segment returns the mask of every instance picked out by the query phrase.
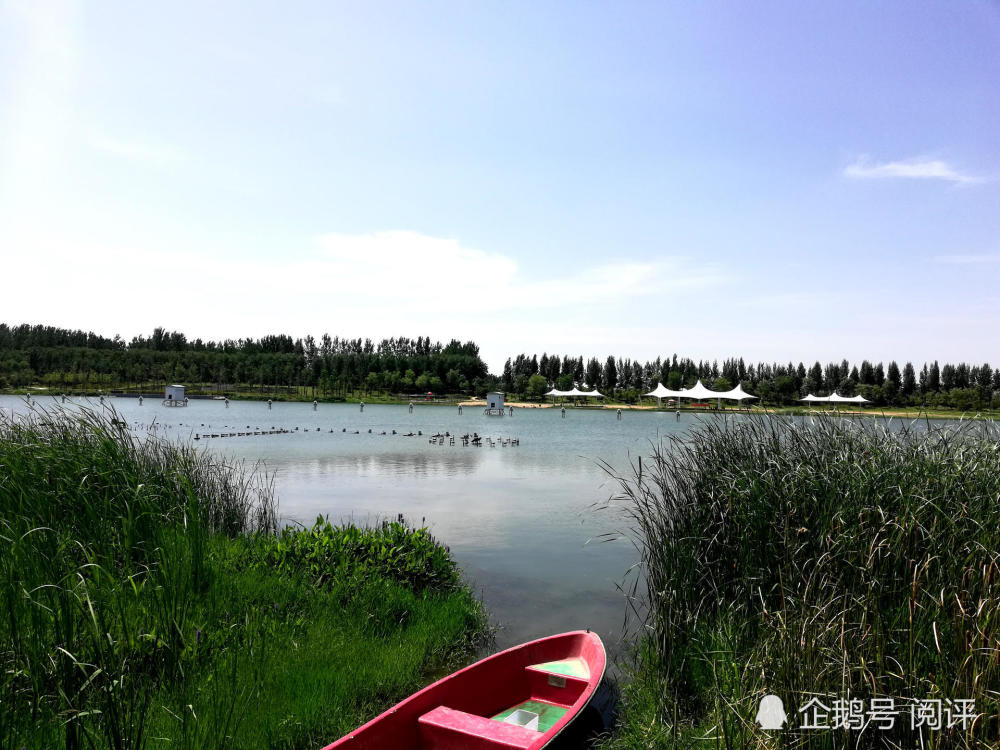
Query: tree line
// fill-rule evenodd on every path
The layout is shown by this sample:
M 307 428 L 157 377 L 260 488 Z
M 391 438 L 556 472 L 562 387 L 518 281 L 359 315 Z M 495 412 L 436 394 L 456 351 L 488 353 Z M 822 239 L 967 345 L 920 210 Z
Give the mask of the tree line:
M 369 339 L 324 336 L 299 338 L 283 335 L 219 341 L 188 340 L 183 333 L 156 328 L 150 337 L 136 337 L 127 342 L 117 336 L 111 339 L 89 332 L 73 331 L 46 326 L 0 324 L 0 387 L 17 388 L 40 384 L 63 389 L 161 388 L 164 383 L 210 384 L 225 390 L 302 386 L 310 388 L 318 395 L 341 395 L 379 391 L 405 394 L 484 391 L 495 384 L 474 342 L 432 342 L 430 337 L 390 338 L 375 342 Z
M 506 361 L 500 380 L 503 390 L 538 398 L 552 387 L 567 391 L 575 385 L 598 389 L 602 394 L 633 403 L 661 382 L 670 389 L 690 388 L 699 380 L 712 390 L 728 390 L 740 384 L 744 390 L 770 404 L 793 405 L 809 394 L 824 396 L 836 392 L 843 396 L 861 395 L 878 405 L 918 405 L 952 407 L 960 409 L 1000 408 L 1000 371 L 986 364 L 925 362 L 919 371 L 908 361 L 901 368 L 896 361 L 872 363 L 868 359 L 854 365 L 845 359 L 823 365 L 817 361 L 809 368 L 803 363 L 748 363 L 742 358 L 696 362 L 676 355 L 644 362 L 611 356 L 604 359 L 542 354 L 520 354 Z
M 344 396 L 351 393 L 457 393 L 481 395 L 496 387 L 516 397 L 541 399 L 552 386 L 566 391 L 576 385 L 596 388 L 607 396 L 634 403 L 661 382 L 671 390 L 693 386 L 698 379 L 713 390 L 727 390 L 738 385 L 768 404 L 794 404 L 808 394 L 827 395 L 835 391 L 844 396 L 862 395 L 877 405 L 924 405 L 969 409 L 1000 408 L 1000 372 L 987 364 L 929 362 L 917 369 L 913 363 L 833 362 L 825 363 L 746 363 L 742 357 L 710 361 L 672 356 L 643 362 L 627 358 L 521 354 L 507 360 L 500 375 L 490 375 L 474 341 L 431 342 L 431 337 L 372 339 L 278 335 L 217 341 L 189 340 L 183 333 L 156 327 L 149 337 L 110 338 L 90 332 L 37 325 L 0 326 L 0 388 L 19 388 L 40 384 L 63 389 L 161 388 L 167 382 L 212 385 L 223 390 L 307 387 L 320 396 Z

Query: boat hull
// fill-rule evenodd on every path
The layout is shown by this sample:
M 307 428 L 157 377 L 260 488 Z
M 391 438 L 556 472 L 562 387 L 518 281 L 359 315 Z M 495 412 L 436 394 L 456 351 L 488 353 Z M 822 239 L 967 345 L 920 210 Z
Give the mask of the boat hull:
M 606 655 L 601 638 L 588 631 L 575 631 L 528 642 L 493 655 L 435 682 L 324 749 L 375 750 L 380 748 L 435 750 L 456 750 L 501 749 L 540 750 L 557 738 L 589 704 L 605 673 Z

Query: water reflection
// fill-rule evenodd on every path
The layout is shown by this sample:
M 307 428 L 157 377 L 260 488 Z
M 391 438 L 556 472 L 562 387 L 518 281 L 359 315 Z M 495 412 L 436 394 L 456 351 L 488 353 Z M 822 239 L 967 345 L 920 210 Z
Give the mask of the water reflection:
M 408 453 L 397 451 L 395 452 L 329 454 L 289 463 L 284 470 L 286 474 L 293 465 L 296 472 L 305 477 L 324 477 L 347 474 L 361 477 L 388 474 L 397 477 L 426 478 L 448 478 L 473 474 L 479 469 L 480 458 L 469 453 L 450 454 Z
M 626 612 L 625 597 L 615 588 L 637 558 L 628 541 L 593 542 L 604 534 L 622 529 L 626 522 L 621 510 L 594 510 L 616 491 L 615 484 L 599 466 L 601 460 L 628 474 L 630 460 L 651 454 L 651 445 L 718 416 L 627 411 L 619 421 L 613 410 L 569 409 L 564 419 L 556 409 L 518 411 L 513 418 L 489 418 L 479 411 L 417 405 L 411 415 L 406 406 L 367 406 L 362 414 L 355 405 L 295 404 L 252 402 L 192 400 L 187 408 L 164 408 L 154 400 L 118 399 L 109 400 L 132 427 L 174 440 L 190 441 L 196 434 L 283 429 L 281 434 L 199 439 L 198 448 L 235 459 L 262 463 L 275 474 L 281 516 L 288 521 L 309 525 L 319 516 L 370 523 L 402 513 L 413 523 L 427 522 L 434 534 L 451 549 L 493 616 L 505 626 L 498 639 L 501 647 L 561 630 L 590 627 L 615 644 Z M 470 434 L 519 439 L 519 446 L 482 447 L 429 443 L 431 434 Z M 23 398 L 0 396 L 0 408 L 22 414 L 28 408 Z M 889 425 L 927 429 L 922 421 L 894 420 Z M 97 400 L 82 403 L 99 410 Z M 47 407 L 57 402 L 38 398 Z

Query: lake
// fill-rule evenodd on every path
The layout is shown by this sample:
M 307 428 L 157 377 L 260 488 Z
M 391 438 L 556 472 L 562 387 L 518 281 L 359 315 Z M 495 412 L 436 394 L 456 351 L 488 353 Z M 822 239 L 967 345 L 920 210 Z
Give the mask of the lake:
M 339 521 L 371 522 L 403 514 L 411 523 L 427 525 L 441 542 L 449 546 L 473 588 L 480 593 L 498 631 L 499 648 L 564 630 L 589 628 L 600 633 L 614 652 L 620 640 L 627 602 L 616 586 L 638 557 L 627 540 L 601 541 L 596 537 L 623 528 L 624 520 L 613 511 L 594 509 L 614 492 L 614 484 L 598 464 L 603 460 L 624 472 L 630 458 L 648 454 L 656 437 L 686 431 L 703 416 L 626 410 L 619 421 L 614 410 L 568 409 L 564 418 L 558 409 L 514 409 L 514 417 L 485 417 L 482 408 L 415 404 L 411 414 L 407 406 L 329 404 L 275 403 L 269 411 L 267 402 L 191 400 L 186 408 L 167 408 L 155 399 L 114 398 L 104 400 L 140 431 L 155 423 L 155 433 L 177 440 L 191 440 L 197 435 L 258 428 L 291 430 L 290 434 L 203 439 L 196 443 L 208 451 L 251 462 L 261 461 L 274 475 L 280 515 L 285 522 L 309 525 L 320 515 Z M 429 443 L 429 435 L 447 432 L 454 436 L 475 432 L 498 440 L 496 447 L 474 446 Z M 23 397 L 0 396 L 0 408 L 22 414 L 28 408 Z M 54 397 L 38 396 L 32 402 L 46 407 L 58 403 Z M 79 399 L 75 402 L 100 409 L 98 399 Z M 519 444 L 502 446 L 499 441 L 514 438 Z

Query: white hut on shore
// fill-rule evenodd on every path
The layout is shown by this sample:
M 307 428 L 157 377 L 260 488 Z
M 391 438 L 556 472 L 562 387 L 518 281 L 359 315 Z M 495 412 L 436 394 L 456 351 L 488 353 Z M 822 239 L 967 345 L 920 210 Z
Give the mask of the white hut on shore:
M 178 384 L 166 385 L 163 401 L 164 405 L 173 406 L 187 406 L 187 399 L 185 393 L 185 386 Z

